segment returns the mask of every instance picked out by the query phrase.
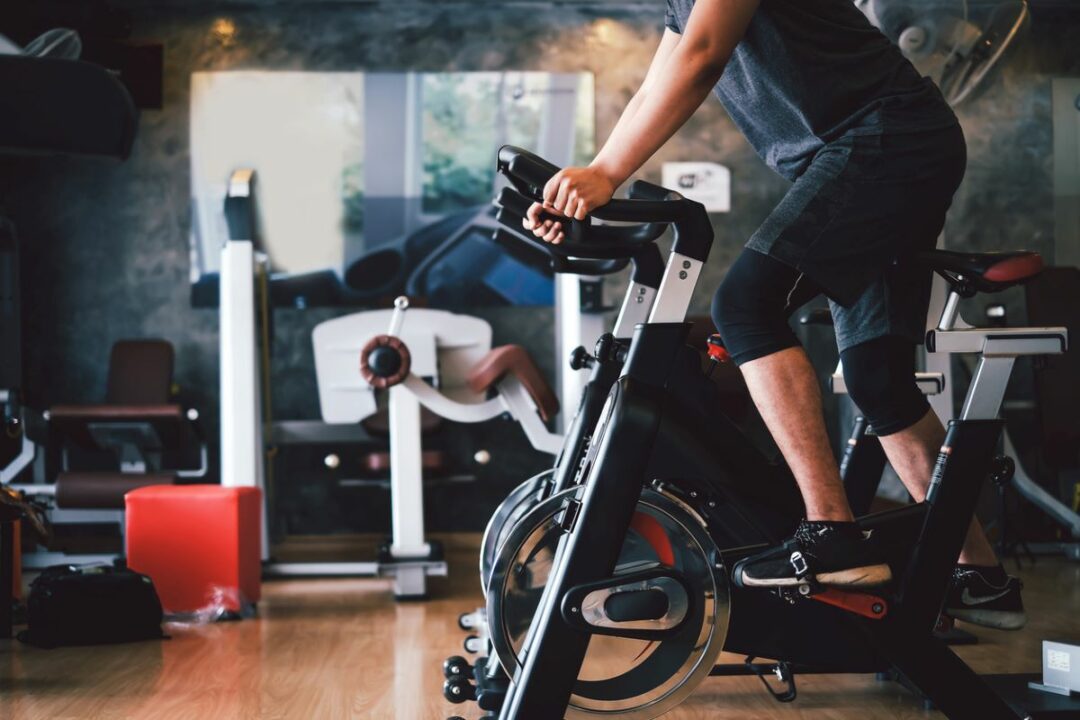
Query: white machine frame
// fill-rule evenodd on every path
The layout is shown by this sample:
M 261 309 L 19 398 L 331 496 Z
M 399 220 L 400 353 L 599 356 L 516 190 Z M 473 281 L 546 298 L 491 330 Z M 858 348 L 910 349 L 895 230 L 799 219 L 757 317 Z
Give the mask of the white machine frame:
M 464 382 L 470 368 L 491 350 L 491 326 L 479 319 L 438 310 L 408 309 L 407 298 L 397 298 L 395 309 L 357 313 L 322 322 L 312 332 L 321 408 L 324 421 L 331 424 L 355 424 L 379 410 L 375 389 L 362 378 L 358 366 L 364 345 L 381 331 L 404 342 L 411 358 L 410 371 L 404 379 L 386 390 L 389 421 L 392 537 L 388 551 L 393 563 L 397 595 L 423 595 L 425 575 L 445 575 L 445 562 L 431 559 L 432 547 L 424 535 L 421 405 L 447 420 L 463 423 L 483 422 L 507 414 L 520 424 L 534 449 L 554 455 L 561 449 L 562 435 L 548 431 L 530 395 L 518 379 L 510 374 L 497 381 L 495 397 L 487 399 L 471 391 Z M 322 574 L 351 574 L 357 570 L 356 564 L 322 564 Z M 272 567 L 283 575 L 307 572 L 295 563 Z
M 267 368 L 260 368 L 256 278 L 266 271 L 266 261 L 256 250 L 253 238 L 232 238 L 223 245 L 220 279 L 221 481 L 224 486 L 249 486 L 263 489 L 262 556 L 265 576 L 391 576 L 397 597 L 420 597 L 426 593 L 426 577 L 447 575 L 446 561 L 432 555 L 432 546 L 425 538 L 423 514 L 423 472 L 420 436 L 420 405 L 454 422 L 478 423 L 508 413 L 520 424 L 533 447 L 554 455 L 562 446 L 562 435 L 548 431 L 527 391 L 512 374 L 496 383 L 497 396 L 485 400 L 464 388 L 441 385 L 443 378 L 460 376 L 491 348 L 491 327 L 481 320 L 432 310 L 414 310 L 409 313 L 437 313 L 426 322 L 405 323 L 406 301 L 391 311 L 376 311 L 324 321 L 313 332 L 323 418 L 328 424 L 356 423 L 378 410 L 374 394 L 359 373 L 360 350 L 373 334 L 402 332 L 412 358 L 412 373 L 401 383 L 388 389 L 392 539 L 388 549 L 389 562 L 271 562 L 265 493 L 264 422 L 260 383 Z M 228 186 L 228 198 L 253 200 L 254 170 L 234 171 Z M 365 315 L 371 323 L 364 330 L 355 325 L 355 317 Z M 333 338 L 334 330 L 353 324 L 353 331 Z M 344 361 L 347 373 L 335 375 L 331 367 Z M 329 338 L 329 345 L 323 348 L 323 337 Z

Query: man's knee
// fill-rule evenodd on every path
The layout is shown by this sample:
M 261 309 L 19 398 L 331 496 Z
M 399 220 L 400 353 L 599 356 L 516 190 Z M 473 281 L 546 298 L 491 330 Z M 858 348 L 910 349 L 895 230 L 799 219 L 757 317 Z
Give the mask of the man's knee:
M 787 323 L 785 282 L 777 282 L 772 264 L 779 265 L 786 272 L 792 272 L 775 261 L 752 251 L 744 251 L 725 277 L 713 297 L 711 312 L 712 318 L 723 342 L 736 364 L 742 364 L 789 347 L 798 346 L 798 341 Z
M 729 272 L 719 286 L 713 296 L 711 307 L 711 317 L 722 339 L 729 334 L 736 334 L 740 327 L 754 320 L 754 312 L 751 303 L 746 302 L 748 295 L 753 293 L 753 287 L 746 287 L 746 283 L 739 278 L 743 277 Z
M 841 353 L 845 383 L 849 396 L 877 434 L 883 436 L 899 432 L 915 424 L 929 411 L 929 404 L 915 382 L 914 344 L 908 339 L 896 336 L 885 336 L 848 348 Z

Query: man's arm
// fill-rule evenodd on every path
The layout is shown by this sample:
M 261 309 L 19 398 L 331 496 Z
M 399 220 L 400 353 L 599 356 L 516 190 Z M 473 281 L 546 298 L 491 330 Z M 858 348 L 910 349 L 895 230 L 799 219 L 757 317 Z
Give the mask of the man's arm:
M 616 187 L 624 182 L 654 154 L 693 114 L 713 90 L 736 46 L 742 38 L 760 0 L 698 0 L 687 22 L 683 36 L 674 48 L 658 75 L 662 74 L 662 81 L 656 82 L 637 112 L 618 134 L 614 133 L 591 165 L 607 176 Z
M 654 55 L 642 85 L 630 100 L 598 155 L 603 155 L 613 143 L 613 139 L 618 137 L 630 123 L 644 102 L 650 91 L 656 84 L 672 53 L 679 44 L 681 36 L 669 29 L 665 29 L 660 43 Z
M 590 211 L 608 202 L 616 189 L 650 158 L 690 117 L 705 100 L 714 87 L 759 5 L 759 0 L 698 0 L 688 20 L 682 36 L 666 31 L 645 82 L 626 109 L 606 143 L 588 168 L 567 168 L 552 178 L 545 187 L 543 208 L 581 219 Z M 540 204 L 531 207 L 525 226 L 549 242 L 562 241 L 561 222 L 539 222 Z
M 670 29 L 665 29 L 660 43 L 654 55 L 642 84 L 627 105 L 598 155 L 603 154 L 613 144 L 613 139 L 619 137 L 635 116 L 662 73 L 672 53 L 679 44 L 681 36 Z M 562 231 L 562 225 L 553 220 L 539 221 L 540 214 L 545 206 L 539 203 L 533 203 L 524 222 L 525 228 L 533 231 L 537 235 L 542 237 L 551 234 L 548 242 L 558 242 L 562 239 L 555 236 Z M 588 210 L 582 209 L 576 204 L 567 203 L 565 213 L 569 217 L 579 216 L 581 220 Z M 546 206 L 551 209 L 550 202 Z

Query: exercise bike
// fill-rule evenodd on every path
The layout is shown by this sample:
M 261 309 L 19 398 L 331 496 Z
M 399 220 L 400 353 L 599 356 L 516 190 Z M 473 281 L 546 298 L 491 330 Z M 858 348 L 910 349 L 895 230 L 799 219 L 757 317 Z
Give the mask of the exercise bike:
M 544 500 L 570 487 L 590 442 L 591 435 L 611 387 L 620 374 L 634 327 L 647 319 L 661 280 L 663 264 L 659 249 L 654 242 L 647 242 L 629 260 L 631 267 L 629 283 L 612 330 L 599 338 L 592 355 L 583 347 L 576 348 L 569 359 L 572 370 L 589 370 L 589 377 L 554 466 L 518 485 L 497 508 L 487 524 L 481 545 L 480 562 L 481 587 L 485 595 L 498 552 L 510 532 L 524 516 Z M 459 626 L 470 634 L 463 643 L 467 652 L 479 655 L 474 668 L 465 657 L 454 655 L 444 661 L 444 696 L 453 703 L 477 699 L 483 707 L 504 693 L 509 680 L 494 660 L 489 662 L 490 648 L 486 608 L 459 615 Z M 737 414 L 741 427 L 751 426 L 757 430 L 753 437 L 767 439 L 767 432 L 750 405 L 740 384 L 731 382 L 738 374 L 732 371 L 713 378 L 720 390 L 717 401 Z M 554 256 L 552 262 L 554 272 L 586 274 L 605 274 L 622 269 L 628 263 L 598 266 L 595 260 Z M 668 190 L 644 181 L 635 181 L 628 191 L 629 199 L 661 199 L 670 194 Z M 712 330 L 711 320 L 705 319 L 695 323 L 696 345 L 702 345 Z M 500 221 L 520 231 L 520 216 L 504 208 L 499 211 Z M 658 238 L 666 227 L 658 224 L 652 229 Z M 779 451 L 773 448 L 770 457 L 779 458 Z M 506 235 L 521 235 L 499 230 Z
M 498 550 L 507 530 L 539 501 L 570 486 L 610 388 L 619 375 L 634 327 L 646 319 L 659 286 L 663 267 L 661 255 L 655 244 L 649 243 L 628 260 L 631 267 L 630 280 L 611 333 L 602 334 L 591 354 L 585 347 L 576 347 L 568 361 L 572 370 L 589 372 L 577 409 L 566 431 L 562 448 L 557 455 L 553 467 L 521 483 L 499 505 L 486 526 L 481 545 L 480 562 L 481 584 L 484 589 Z M 617 265 L 598 266 L 596 261 L 572 258 L 561 258 L 552 264 L 555 272 L 594 275 L 611 273 L 624 268 L 628 264 L 625 260 Z M 629 197 L 639 199 L 667 191 L 639 180 L 630 188 Z M 501 209 L 502 222 L 509 224 L 514 221 Z
M 496 660 L 490 658 L 493 653 L 487 613 L 486 607 L 459 616 L 459 626 L 470 635 L 464 641 L 465 651 L 477 656 L 473 663 L 458 654 L 444 660 L 444 697 L 454 703 L 477 701 L 482 708 L 497 707 L 507 689 L 510 680 Z M 868 514 L 888 461 L 865 417 L 855 416 L 841 457 L 840 475 L 855 515 Z M 500 551 L 512 554 L 517 548 L 505 546 L 504 542 L 513 528 L 532 508 L 567 486 L 554 483 L 556 470 L 546 471 L 524 482 L 512 491 L 489 520 L 484 536 L 480 561 L 481 585 L 486 598 L 492 568 Z M 793 684 L 790 668 L 783 664 L 750 663 L 716 666 L 711 675 L 777 675 Z M 935 634 L 952 646 L 978 643 L 976 635 L 955 627 L 951 618 L 941 615 Z M 915 381 L 921 392 L 928 397 L 944 393 L 946 382 L 942 373 L 916 372 Z M 595 398 L 598 390 L 604 389 L 604 396 L 621 366 L 621 359 L 609 359 L 606 383 L 598 383 L 592 378 L 589 397 Z M 802 325 L 833 325 L 829 309 L 814 309 L 799 318 Z M 648 186 L 651 197 L 663 199 L 669 191 L 638 180 L 630 189 L 629 199 L 643 199 L 642 185 Z M 717 336 L 702 336 L 696 322 L 691 346 L 715 350 Z M 832 391 L 837 394 L 847 394 L 839 365 L 829 379 Z M 756 414 L 740 412 L 739 426 L 763 425 Z M 589 414 L 584 399 L 579 415 L 587 420 L 589 433 L 596 416 Z M 728 398 L 722 405 L 727 413 L 737 408 L 737 404 Z M 721 366 L 718 358 L 711 358 L 710 374 Z M 615 328 L 625 328 L 625 314 L 621 313 Z M 739 387 L 744 403 L 750 407 L 744 388 Z M 626 299 L 636 295 L 633 280 Z M 568 461 L 565 450 L 559 457 L 560 464 Z M 637 311 L 647 318 L 649 306 Z M 572 365 L 584 351 L 582 347 L 575 354 Z M 581 453 L 588 446 L 586 442 L 576 446 Z M 758 542 L 761 538 L 747 538 L 748 543 Z M 1009 478 L 1003 474 L 998 481 L 1007 482 Z M 659 249 L 653 251 L 659 264 Z M 595 403 L 595 415 L 599 413 L 600 405 Z M 711 319 L 702 323 L 711 328 Z M 628 560 L 624 552 L 619 562 Z M 574 456 L 574 464 L 581 458 Z
M 982 481 L 1011 471 L 1006 461 L 994 457 L 1002 427 L 997 415 L 1005 385 L 1016 356 L 1063 353 L 1068 338 L 1063 328 L 974 329 L 964 326 L 957 313 L 960 298 L 1021 283 L 1039 272 L 1041 261 L 1035 253 L 958 254 L 939 251 L 922 252 L 917 261 L 947 278 L 951 292 L 938 327 L 926 338 L 929 351 L 981 353 L 979 367 L 959 419 L 951 423 L 925 502 L 859 519 L 862 527 L 875 533 L 886 552 L 896 580 L 875 594 L 838 591 L 806 582 L 783 592 L 744 589 L 733 584 L 729 572 L 736 562 L 762 548 L 731 545 L 732 524 L 740 521 L 766 531 L 796 521 L 801 509 L 788 505 L 788 489 L 762 475 L 736 475 L 738 443 L 722 443 L 724 418 L 715 415 L 702 427 L 693 398 L 681 396 L 677 386 L 686 382 L 686 310 L 713 238 L 705 209 L 672 193 L 664 200 L 616 200 L 594 212 L 592 218 L 637 223 L 612 227 L 586 221 L 569 223 L 567 243 L 547 248 L 555 255 L 598 258 L 625 257 L 639 249 L 660 222 L 674 228 L 674 242 L 650 316 L 634 333 L 623 369 L 604 406 L 573 485 L 542 502 L 517 524 L 499 556 L 487 591 L 495 651 L 513 679 L 498 716 L 504 719 L 579 717 L 598 714 L 654 718 L 681 702 L 701 680 L 713 673 L 720 649 L 773 659 L 819 672 L 882 672 L 894 669 L 949 717 L 1012 718 L 1018 715 L 932 634 Z M 499 203 L 510 215 L 521 215 L 553 173 L 550 165 L 519 149 L 502 148 L 498 168 L 515 186 L 502 192 Z M 660 461 L 674 445 L 683 464 L 676 472 Z
M 683 493 L 687 501 L 695 503 L 714 521 L 728 545 L 778 541 L 791 531 L 803 511 L 793 480 L 756 416 L 740 417 L 738 423 L 726 414 L 716 415 L 718 406 L 738 407 L 702 373 L 701 353 L 695 348 L 684 345 L 679 352 L 680 372 L 670 385 L 673 399 L 688 410 L 683 417 L 686 426 L 666 435 L 666 442 L 658 443 L 652 459 L 658 477 L 661 468 L 684 480 L 669 486 L 667 493 Z M 489 524 L 481 560 L 482 579 L 504 576 L 493 566 L 492 549 L 505 559 L 508 544 L 516 547 L 521 518 L 553 497 L 562 496 L 572 485 L 592 444 L 592 437 L 605 399 L 625 360 L 629 344 L 626 339 L 602 338 L 598 349 L 611 342 L 619 349 L 606 359 L 605 374 L 595 375 L 559 462 L 548 482 L 523 484 L 505 503 Z M 451 701 L 477 700 L 484 709 L 494 709 L 508 683 L 499 666 L 482 656 L 472 668 L 464 658 L 455 656 L 446 660 L 444 694 Z M 624 308 L 634 297 L 645 296 L 645 301 L 635 301 L 637 316 L 644 320 L 652 309 L 663 268 L 654 241 L 667 229 L 670 223 L 653 223 L 634 230 L 634 257 L 652 254 L 655 280 L 645 291 L 632 278 Z M 509 618 L 510 636 L 526 628 L 539 596 L 539 590 L 523 589 L 513 607 L 506 611 L 488 595 L 488 615 L 499 619 L 499 627 L 493 628 L 496 646 L 506 646 L 504 620 Z M 521 218 L 531 201 L 506 190 L 500 196 L 499 220 L 510 227 L 520 227 Z M 722 486 L 739 483 L 743 477 L 758 479 L 757 492 L 748 493 L 744 505 L 756 505 L 756 512 L 746 514 L 723 497 Z M 631 197 L 661 202 L 671 192 L 639 181 L 631 189 Z M 640 512 L 635 522 L 645 537 L 662 538 L 665 529 L 657 519 Z M 632 552 L 647 562 L 656 555 L 646 541 Z M 700 435 L 699 447 L 706 452 L 688 452 L 686 437 Z M 462 624 L 473 630 L 476 613 L 462 616 Z M 616 239 L 626 232 L 610 226 L 602 231 Z M 622 317 L 616 325 L 617 336 L 629 330 Z M 714 461 L 720 456 L 730 459 L 725 467 Z M 544 163 L 545 169 L 553 175 L 558 168 Z M 707 483 L 702 480 L 716 474 L 723 475 Z M 565 256 L 555 253 L 556 262 L 565 262 Z M 470 640 L 482 643 L 482 635 Z

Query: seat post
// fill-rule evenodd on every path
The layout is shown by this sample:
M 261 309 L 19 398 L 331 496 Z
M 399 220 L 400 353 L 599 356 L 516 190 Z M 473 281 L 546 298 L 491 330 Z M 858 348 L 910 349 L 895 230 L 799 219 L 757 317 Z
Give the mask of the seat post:
M 933 472 L 925 501 L 929 507 L 917 544 L 912 554 L 900 600 L 900 609 L 914 628 L 929 632 L 934 626 L 944 601 L 949 579 L 964 542 L 968 528 L 974 515 L 981 487 L 990 475 L 1003 423 L 995 419 L 951 420 Z
M 946 331 L 951 330 L 956 326 L 956 322 L 959 317 L 959 305 L 962 298 L 961 294 L 954 286 L 950 286 L 949 291 L 944 308 L 937 327 L 938 330 Z
M 980 359 L 972 379 L 960 416 L 963 420 L 982 419 L 991 420 L 998 416 L 1016 358 L 1012 356 L 990 356 L 983 355 Z

